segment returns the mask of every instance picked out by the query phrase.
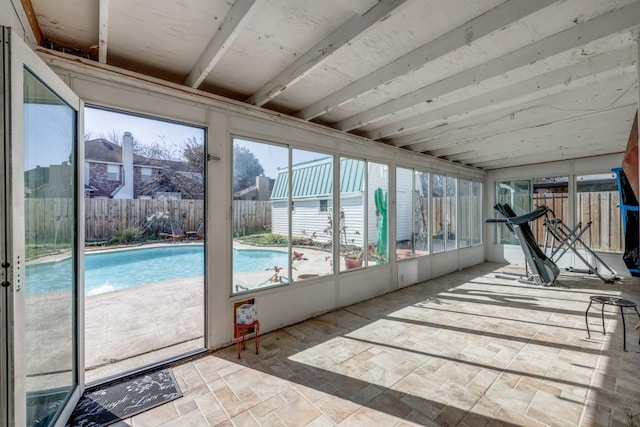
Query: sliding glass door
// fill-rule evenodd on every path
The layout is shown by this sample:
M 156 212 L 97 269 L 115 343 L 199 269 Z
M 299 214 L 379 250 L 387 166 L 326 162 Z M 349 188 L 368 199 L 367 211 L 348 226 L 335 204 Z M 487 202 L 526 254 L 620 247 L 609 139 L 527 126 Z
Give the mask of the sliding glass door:
M 1 360 L 3 387 L 7 392 L 2 394 L 3 417 L 8 425 L 44 426 L 63 425 L 81 393 L 82 380 L 79 369 L 82 328 L 79 322 L 82 296 L 79 289 L 81 260 L 79 248 L 78 203 L 78 147 L 77 142 L 80 100 L 12 31 L 2 28 L 2 44 L 12 52 L 4 52 L 3 63 L 10 60 L 11 68 L 4 66 L 3 83 L 3 97 L 3 143 L 2 235 L 0 245 L 2 249 L 2 348 L 6 349 Z M 42 275 L 42 269 L 56 269 L 55 280 L 51 280 L 51 275 Z

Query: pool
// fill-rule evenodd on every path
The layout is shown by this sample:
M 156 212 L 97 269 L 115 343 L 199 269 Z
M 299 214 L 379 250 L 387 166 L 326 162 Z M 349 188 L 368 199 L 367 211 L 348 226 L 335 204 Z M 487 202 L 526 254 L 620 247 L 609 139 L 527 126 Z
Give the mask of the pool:
M 142 248 L 85 254 L 85 295 L 93 295 L 146 284 L 168 280 L 204 276 L 204 245 L 173 245 L 164 247 Z M 67 259 L 57 262 L 28 265 L 26 273 L 26 292 L 32 294 L 67 289 L 70 282 L 71 260 Z M 240 250 L 233 249 L 233 273 L 266 270 L 278 265 L 286 266 L 288 260 L 287 251 L 255 249 Z

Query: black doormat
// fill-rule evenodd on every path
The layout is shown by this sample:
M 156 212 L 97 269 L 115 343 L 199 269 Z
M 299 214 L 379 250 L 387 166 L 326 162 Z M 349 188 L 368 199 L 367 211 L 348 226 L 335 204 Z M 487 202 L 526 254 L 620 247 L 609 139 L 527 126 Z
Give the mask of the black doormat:
M 182 393 L 170 368 L 134 377 L 96 389 L 84 394 L 80 399 L 68 422 L 67 427 L 103 427 L 181 397 Z

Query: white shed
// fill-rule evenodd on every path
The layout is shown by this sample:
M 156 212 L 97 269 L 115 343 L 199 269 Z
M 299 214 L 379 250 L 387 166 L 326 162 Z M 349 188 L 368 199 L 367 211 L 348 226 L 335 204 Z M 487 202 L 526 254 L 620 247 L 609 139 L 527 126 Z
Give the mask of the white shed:
M 333 157 L 328 156 L 320 159 L 293 165 L 292 169 L 291 228 L 293 236 L 307 237 L 322 242 L 330 242 L 330 216 L 333 211 Z M 358 159 L 340 158 L 340 208 L 346 227 L 349 244 L 364 245 L 364 233 L 356 230 L 362 230 L 366 223 L 368 234 L 368 242 L 376 242 L 376 215 L 368 215 L 369 220 L 365 222 L 365 162 Z M 288 235 L 288 184 L 289 168 L 283 168 L 278 171 L 271 197 L 272 205 L 272 233 Z M 386 165 L 376 165 L 378 170 L 371 172 L 373 164 L 369 164 L 371 169 L 368 175 L 370 192 L 368 200 L 368 211 L 375 212 L 375 203 L 373 199 L 373 190 L 379 186 L 388 192 L 388 169 Z M 411 223 L 410 217 L 402 221 Z

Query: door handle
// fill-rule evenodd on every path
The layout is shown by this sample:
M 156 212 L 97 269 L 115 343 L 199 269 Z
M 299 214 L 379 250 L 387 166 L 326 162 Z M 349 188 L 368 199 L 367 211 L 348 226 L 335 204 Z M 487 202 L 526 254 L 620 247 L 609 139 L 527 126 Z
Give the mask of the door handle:
M 0 286 L 4 288 L 8 287 L 12 284 L 9 281 L 3 280 L 4 281 L 0 282 Z M 2 262 L 1 266 L 3 269 L 7 269 L 12 265 L 7 261 L 6 260 Z M 8 272 L 6 272 L 7 274 L 8 277 Z

